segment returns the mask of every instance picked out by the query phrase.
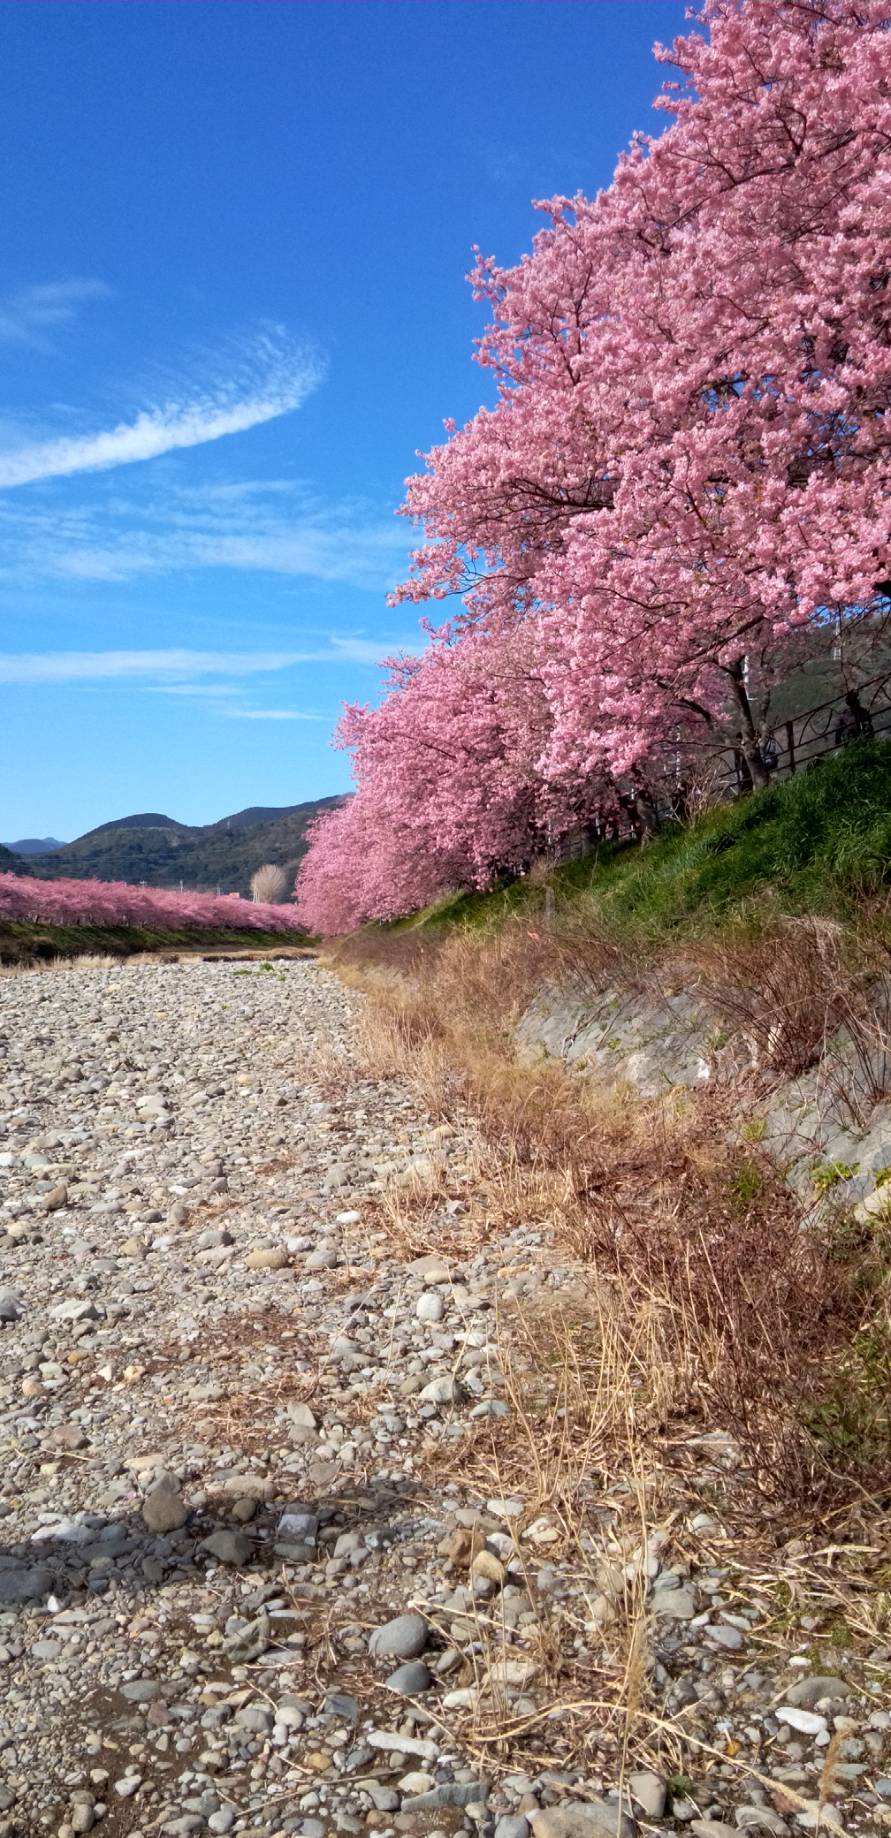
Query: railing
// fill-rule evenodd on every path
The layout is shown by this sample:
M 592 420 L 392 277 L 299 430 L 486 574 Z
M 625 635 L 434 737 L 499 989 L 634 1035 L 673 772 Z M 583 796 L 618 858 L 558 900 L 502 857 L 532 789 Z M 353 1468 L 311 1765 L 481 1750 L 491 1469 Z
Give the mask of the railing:
M 855 738 L 891 736 L 891 669 L 846 692 L 842 692 L 794 717 L 781 721 L 761 735 L 762 761 L 771 783 L 810 769 Z M 705 805 L 748 794 L 752 787 L 752 776 L 740 746 L 725 745 L 714 755 L 710 788 L 700 801 Z M 615 820 L 597 835 L 593 825 L 584 825 L 564 836 L 547 855 L 556 866 L 589 854 L 598 840 L 627 840 L 641 834 L 641 828 L 629 815 Z M 653 807 L 658 826 L 678 818 L 678 805 L 665 796 L 655 799 Z
M 885 671 L 883 676 L 875 676 L 852 691 L 843 692 L 791 719 L 778 723 L 761 746 L 771 779 L 786 779 L 796 772 L 803 772 L 857 737 L 879 738 L 882 733 L 891 733 L 891 671 Z M 739 760 L 733 748 L 726 748 L 724 771 L 719 777 L 724 789 L 739 789 Z

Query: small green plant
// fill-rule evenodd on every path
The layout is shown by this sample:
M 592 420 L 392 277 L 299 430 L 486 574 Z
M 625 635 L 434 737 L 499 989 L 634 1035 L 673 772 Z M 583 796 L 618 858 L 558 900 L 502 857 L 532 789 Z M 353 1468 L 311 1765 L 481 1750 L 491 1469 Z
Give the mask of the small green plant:
M 815 1191 L 822 1197 L 831 1191 L 839 1184 L 852 1178 L 857 1173 L 857 1167 L 840 1160 L 831 1163 L 817 1164 L 812 1171 L 812 1180 Z
M 877 1190 L 888 1184 L 891 1179 L 891 1166 L 885 1166 L 877 1171 L 875 1175 L 875 1187 Z
M 839 1280 L 851 1296 L 864 1300 L 874 1296 L 885 1284 L 891 1271 L 891 1193 L 888 1207 L 881 1213 L 859 1218 L 849 1211 L 841 1211 L 830 1221 L 826 1243 L 828 1253 L 839 1274 Z
M 801 1414 L 804 1426 L 824 1455 L 833 1461 L 855 1457 L 872 1466 L 887 1467 L 891 1452 L 891 1332 L 883 1320 L 872 1320 L 854 1335 L 821 1395 Z
M 848 1651 L 853 1644 L 853 1635 L 847 1623 L 841 1620 L 837 1620 L 832 1623 L 829 1632 L 829 1638 L 833 1649 L 836 1653 Z
M 741 1213 L 747 1213 L 755 1204 L 762 1195 L 764 1187 L 764 1178 L 761 1170 L 755 1162 L 741 1162 L 734 1171 L 729 1182 L 729 1195 L 734 1209 Z
M 767 1135 L 768 1127 L 767 1119 L 763 1117 L 756 1117 L 743 1125 L 740 1133 L 743 1140 L 752 1143 L 757 1143 L 763 1141 Z

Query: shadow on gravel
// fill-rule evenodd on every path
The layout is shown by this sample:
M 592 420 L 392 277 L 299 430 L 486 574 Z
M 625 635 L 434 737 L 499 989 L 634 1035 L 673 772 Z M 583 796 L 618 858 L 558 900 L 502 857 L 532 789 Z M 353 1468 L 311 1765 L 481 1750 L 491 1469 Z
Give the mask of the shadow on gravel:
M 211 1568 L 265 1579 L 287 1566 L 325 1565 L 342 1533 L 359 1532 L 366 1549 L 385 1550 L 427 1515 L 417 1509 L 420 1489 L 405 1482 L 327 1494 L 317 1500 L 259 1502 L 248 1523 L 229 1503 L 215 1511 L 212 1504 L 190 1513 L 181 1528 L 162 1534 L 149 1530 L 139 1510 L 117 1517 L 83 1512 L 42 1528 L 29 1539 L 0 1547 L 0 1611 L 46 1603 L 55 1596 L 61 1606 L 100 1596 L 117 1587 L 141 1593 L 199 1579 Z

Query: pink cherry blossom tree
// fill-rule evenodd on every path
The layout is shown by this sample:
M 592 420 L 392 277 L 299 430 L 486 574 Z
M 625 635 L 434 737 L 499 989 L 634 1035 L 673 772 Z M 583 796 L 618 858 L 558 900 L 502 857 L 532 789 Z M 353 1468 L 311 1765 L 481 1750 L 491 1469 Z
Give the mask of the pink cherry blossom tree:
M 381 709 L 348 711 L 340 737 L 354 752 L 357 809 L 319 826 L 299 886 L 305 902 L 320 848 L 333 889 L 336 851 L 364 838 L 361 914 L 392 912 L 436 875 L 478 885 L 613 800 L 643 798 L 682 750 L 738 734 L 756 784 L 767 776 L 758 733 L 771 686 L 840 631 L 860 630 L 860 653 L 887 613 L 891 393 L 891 264 L 887 234 L 891 181 L 891 41 L 881 0 L 706 0 L 701 26 L 656 55 L 676 69 L 660 100 L 670 122 L 660 137 L 637 137 L 602 194 L 550 200 L 531 252 L 510 269 L 478 255 L 471 281 L 491 315 L 477 352 L 497 395 L 460 430 L 452 424 L 409 487 L 404 510 L 423 530 L 410 578 L 396 597 L 418 603 L 455 600 L 425 656 L 394 672 Z
M 133 925 L 160 932 L 191 928 L 202 928 L 289 934 L 303 929 L 294 905 L 273 905 L 241 900 L 238 896 L 177 892 L 122 883 L 72 879 L 46 880 L 12 874 L 0 874 L 0 920 L 19 920 L 70 925 Z
M 754 738 L 740 666 L 751 650 L 768 660 L 799 628 L 818 626 L 829 610 L 861 613 L 886 573 L 889 362 L 888 162 L 891 59 L 884 7 L 845 0 L 711 0 L 704 13 L 710 36 L 694 32 L 660 55 L 679 66 L 683 79 L 662 95 L 672 126 L 656 141 L 640 136 L 599 198 L 553 199 L 531 255 L 508 271 L 480 258 L 472 279 L 493 314 L 478 355 L 497 381 L 499 399 L 428 457 L 426 472 L 410 483 L 406 509 L 426 530 L 405 595 L 416 600 L 463 594 L 461 620 L 477 624 L 538 618 L 553 627 L 554 759 L 574 768 L 604 753 L 616 767 L 647 754 L 654 723 L 683 707 L 715 719 L 731 697 Z

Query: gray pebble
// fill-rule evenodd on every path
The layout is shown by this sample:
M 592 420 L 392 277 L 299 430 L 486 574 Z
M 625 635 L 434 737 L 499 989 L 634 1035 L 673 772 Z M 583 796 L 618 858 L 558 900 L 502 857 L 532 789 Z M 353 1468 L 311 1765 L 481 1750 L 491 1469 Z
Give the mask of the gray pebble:
M 744 1645 L 744 1637 L 738 1629 L 729 1625 L 717 1624 L 705 1627 L 705 1637 L 713 1644 L 721 1647 L 729 1651 L 738 1651 Z
M 846 1699 L 851 1695 L 849 1686 L 834 1676 L 814 1675 L 801 1678 L 784 1693 L 786 1703 L 796 1707 L 811 1709 L 823 1699 Z
M 369 1652 L 374 1655 L 408 1660 L 417 1658 L 426 1648 L 428 1637 L 428 1626 L 423 1616 L 415 1612 L 407 1612 L 396 1617 L 373 1632 L 368 1641 Z
M 628 1786 L 634 1799 L 649 1819 L 660 1820 L 664 1815 L 667 1798 L 667 1785 L 665 1779 L 660 1775 L 648 1770 L 629 1773 Z
M 221 1529 L 202 1540 L 200 1548 L 222 1564 L 240 1566 L 244 1565 L 251 1556 L 253 1549 L 252 1541 L 244 1534 L 236 1531 Z
M 188 1512 L 178 1489 L 171 1479 L 165 1477 L 149 1490 L 143 1502 L 142 1515 L 146 1528 L 158 1534 L 165 1534 L 182 1526 L 188 1517 Z
M 400 1665 L 385 1681 L 386 1687 L 404 1696 L 414 1696 L 429 1689 L 433 1681 L 427 1666 L 423 1661 L 416 1660 Z
M 600 1798 L 583 1802 L 567 1802 L 560 1806 L 548 1808 L 529 1814 L 535 1838 L 635 1838 L 637 1828 L 634 1820 L 626 1813 L 619 1811 L 618 1803 Z

